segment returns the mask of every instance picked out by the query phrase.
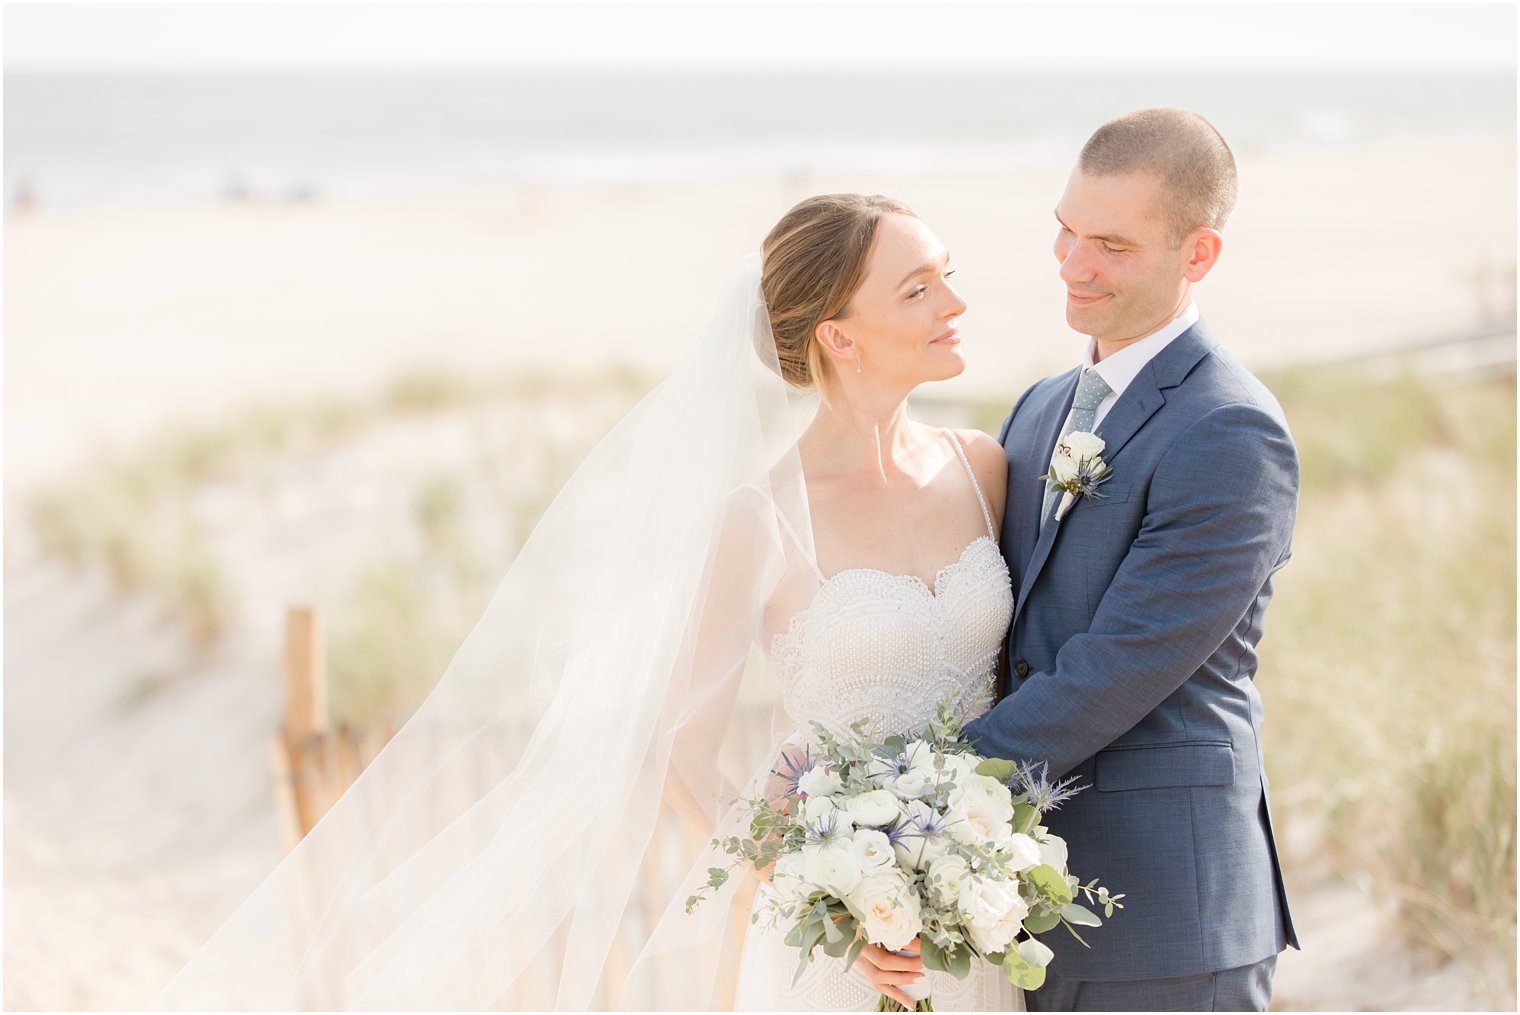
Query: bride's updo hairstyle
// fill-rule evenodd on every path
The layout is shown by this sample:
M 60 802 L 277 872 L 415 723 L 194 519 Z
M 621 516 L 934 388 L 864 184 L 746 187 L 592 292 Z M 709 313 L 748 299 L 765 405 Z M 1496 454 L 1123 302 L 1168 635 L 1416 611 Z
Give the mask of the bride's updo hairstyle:
M 815 329 L 822 322 L 848 315 L 850 302 L 864 279 L 877 225 L 884 215 L 914 213 L 900 202 L 879 195 L 833 194 L 809 197 L 792 208 L 773 228 L 762 244 L 762 288 L 782 379 L 799 388 L 823 387 L 829 376 L 824 356 L 815 337 Z

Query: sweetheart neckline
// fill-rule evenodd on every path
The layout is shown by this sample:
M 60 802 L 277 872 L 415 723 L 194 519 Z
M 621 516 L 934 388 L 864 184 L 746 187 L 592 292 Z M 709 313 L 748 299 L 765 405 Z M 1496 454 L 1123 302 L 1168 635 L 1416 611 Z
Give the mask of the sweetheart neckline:
M 842 576 L 857 573 L 879 574 L 892 578 L 909 580 L 916 583 L 928 593 L 932 599 L 938 599 L 940 586 L 947 571 L 962 563 L 973 548 L 981 541 L 993 542 L 995 549 L 997 545 L 990 534 L 982 534 L 972 539 L 961 551 L 957 557 L 937 570 L 934 577 L 932 585 L 917 574 L 903 574 L 867 566 L 846 568 L 822 579 L 814 595 L 815 601 L 820 590 Z M 802 612 L 811 609 L 811 603 Z
M 822 580 L 808 604 L 794 613 L 785 626 L 770 637 L 767 656 L 774 658 L 778 643 L 783 643 L 799 636 L 803 624 L 817 604 L 819 596 L 826 586 L 843 576 L 851 574 L 876 574 L 912 583 L 916 587 L 926 593 L 930 602 L 938 605 L 940 601 L 940 587 L 945 577 L 950 570 L 965 563 L 973 548 L 984 541 L 991 543 L 1001 562 L 1002 558 L 998 542 L 990 534 L 982 534 L 972 539 L 956 558 L 939 569 L 936 573 L 932 587 L 916 574 L 901 574 L 870 567 L 847 568 Z

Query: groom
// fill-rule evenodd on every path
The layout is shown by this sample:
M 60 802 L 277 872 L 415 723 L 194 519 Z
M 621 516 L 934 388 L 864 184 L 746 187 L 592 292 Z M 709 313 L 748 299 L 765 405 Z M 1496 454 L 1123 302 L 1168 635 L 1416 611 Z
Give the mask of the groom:
M 1220 135 L 1196 113 L 1160 107 L 1127 114 L 1104 125 L 1087 141 L 1056 209 L 1056 246 L 1069 326 L 1088 338 L 1082 366 L 1033 385 L 1015 404 L 1000 434 L 1010 464 L 1002 546 L 1017 591 L 1003 700 L 965 730 L 985 756 L 1048 762 L 1051 777 L 1073 775 L 1088 788 L 1046 818 L 1052 831 L 1068 839 L 1071 871 L 1125 895 L 1124 908 L 1096 929 L 1082 931 L 1090 950 L 1063 933 L 1045 985 L 1026 999 L 1031 1010 L 1266 1010 L 1277 953 L 1297 941 L 1289 917 L 1269 814 L 1260 736 L 1264 710 L 1253 680 L 1273 575 L 1290 557 L 1299 475 L 1295 448 L 1279 404 L 1265 387 L 1223 348 L 1200 317 L 1191 292 L 1216 264 L 1237 188 L 1234 158 Z M 1059 437 L 1074 430 L 1097 431 L 1113 473 L 1093 497 L 1076 499 L 1063 514 L 1042 482 Z

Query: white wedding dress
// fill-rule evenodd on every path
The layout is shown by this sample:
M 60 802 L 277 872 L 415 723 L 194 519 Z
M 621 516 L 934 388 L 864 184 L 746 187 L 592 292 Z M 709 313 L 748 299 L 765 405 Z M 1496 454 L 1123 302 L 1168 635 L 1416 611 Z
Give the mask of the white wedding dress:
M 932 590 L 918 576 L 893 574 L 872 568 L 850 568 L 826 579 L 803 551 L 818 585 L 810 604 L 793 617 L 787 630 L 773 637 L 769 658 L 783 693 L 783 706 L 802 739 L 815 742 L 809 723 L 818 721 L 837 735 L 849 735 L 851 724 L 866 718 L 868 737 L 923 730 L 947 698 L 967 708 L 968 719 L 991 707 L 990 679 L 1014 609 L 1010 578 L 985 500 L 958 438 L 945 431 L 966 471 L 989 531 L 966 546 L 958 558 L 938 571 Z M 766 927 L 763 920 L 749 929 L 741 962 L 734 1007 L 741 1010 L 874 1010 L 879 996 L 865 976 L 819 951 L 796 984 L 797 951 L 784 943 L 784 929 Z M 1024 1011 L 1022 994 L 993 968 L 979 962 L 963 982 L 945 973 L 930 972 L 931 1000 L 936 1010 Z

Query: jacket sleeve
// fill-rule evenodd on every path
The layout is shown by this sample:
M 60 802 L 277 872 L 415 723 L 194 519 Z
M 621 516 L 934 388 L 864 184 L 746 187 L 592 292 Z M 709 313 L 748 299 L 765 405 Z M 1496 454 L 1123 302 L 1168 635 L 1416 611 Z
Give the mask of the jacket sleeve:
M 1266 581 L 1290 556 L 1299 474 L 1296 450 L 1284 423 L 1257 405 L 1231 404 L 1211 411 L 1178 437 L 1157 464 L 1149 489 L 1147 510 L 1139 530 L 1085 632 L 1074 636 L 1058 651 L 1053 669 L 1031 673 L 1019 688 L 982 717 L 967 724 L 965 734 L 985 756 L 1049 762 L 1051 775 L 1065 774 L 1124 734 L 1203 666 L 1255 604 Z

